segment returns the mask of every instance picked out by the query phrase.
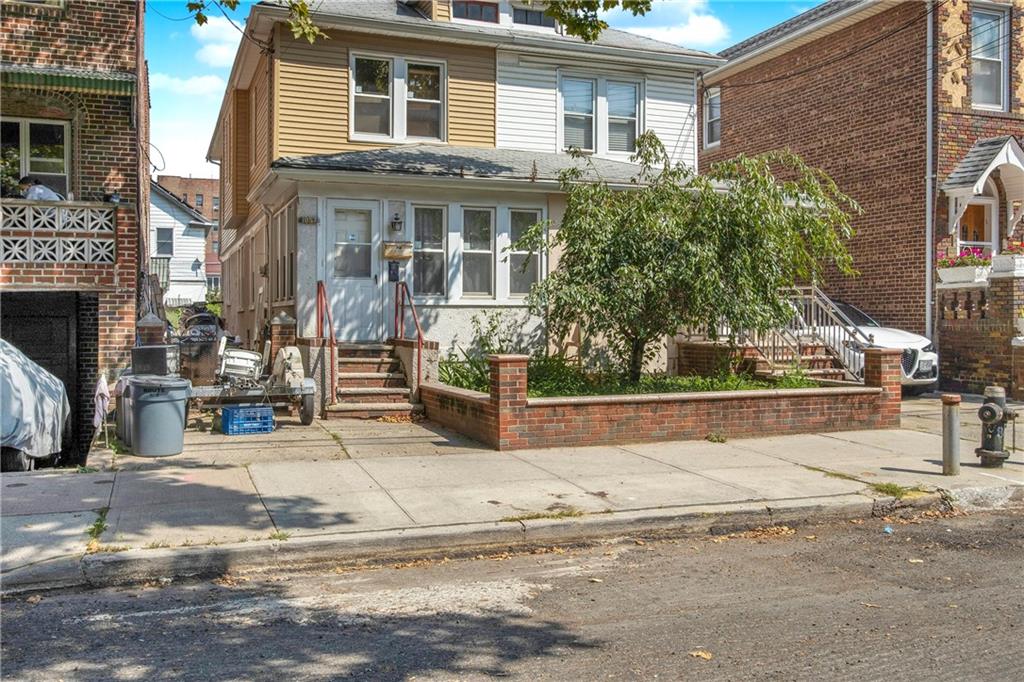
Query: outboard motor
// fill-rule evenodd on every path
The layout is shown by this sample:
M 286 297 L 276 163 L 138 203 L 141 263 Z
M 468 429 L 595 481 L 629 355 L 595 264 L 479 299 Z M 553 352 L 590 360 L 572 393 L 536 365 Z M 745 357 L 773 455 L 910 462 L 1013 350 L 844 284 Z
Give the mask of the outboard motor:
M 979 408 L 978 415 L 982 423 L 982 432 L 981 447 L 975 450 L 977 456 L 981 458 L 982 467 L 1002 467 L 1004 460 L 1008 459 L 1009 453 L 1005 448 L 1005 436 L 1006 426 L 1008 422 L 1017 418 L 1017 414 L 1013 409 L 1006 407 L 1006 394 L 1004 388 L 993 386 L 985 387 L 983 405 Z

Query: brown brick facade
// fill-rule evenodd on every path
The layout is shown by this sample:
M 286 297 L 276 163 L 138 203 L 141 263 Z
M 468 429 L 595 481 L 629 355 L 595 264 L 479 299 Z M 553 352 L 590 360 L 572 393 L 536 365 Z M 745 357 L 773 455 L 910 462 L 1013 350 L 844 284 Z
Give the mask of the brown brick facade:
M 631 442 L 703 439 L 712 433 L 735 437 L 900 427 L 900 350 L 869 349 L 865 355 L 865 387 L 855 387 L 701 393 L 531 399 L 527 398 L 527 358 L 523 356 L 490 356 L 491 382 L 489 395 L 428 383 L 421 386 L 421 400 L 430 419 L 501 450 L 578 445 L 622 444 Z

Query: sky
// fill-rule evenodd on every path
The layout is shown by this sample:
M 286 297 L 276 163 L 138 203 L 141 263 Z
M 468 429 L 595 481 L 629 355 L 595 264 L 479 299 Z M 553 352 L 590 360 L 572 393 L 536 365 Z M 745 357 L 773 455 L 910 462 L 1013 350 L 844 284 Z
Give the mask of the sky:
M 241 36 L 237 27 L 214 8 L 208 9 L 209 22 L 200 28 L 188 13 L 186 0 L 148 0 L 146 20 L 146 55 L 149 63 L 151 96 L 151 159 L 158 173 L 196 177 L 217 177 L 217 167 L 204 161 L 233 61 Z M 654 0 L 652 11 L 637 18 L 616 9 L 604 17 L 612 27 L 692 48 L 716 52 L 813 7 L 821 0 Z M 253 2 L 243 0 L 238 9 L 228 13 L 237 25 L 242 26 Z

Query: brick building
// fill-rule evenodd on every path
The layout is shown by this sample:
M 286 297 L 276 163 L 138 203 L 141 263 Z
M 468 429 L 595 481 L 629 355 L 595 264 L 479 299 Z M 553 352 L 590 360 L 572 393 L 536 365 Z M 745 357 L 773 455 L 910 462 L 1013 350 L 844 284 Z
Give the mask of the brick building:
M 1024 163 L 1018 142 L 1024 138 L 1024 0 L 898 2 L 831 0 L 719 53 L 730 61 L 705 76 L 702 92 L 701 168 L 733 156 L 789 148 L 833 177 L 842 191 L 853 197 L 864 210 L 853 222 L 858 232 L 849 244 L 859 277 L 830 276 L 824 287 L 829 294 L 856 304 L 885 324 L 935 337 L 939 336 L 936 255 L 974 246 L 994 255 L 1019 236 L 1024 195 Z
M 143 43 L 144 3 L 131 0 L 88 2 L 77 0 L 47 0 L 35 3 L 4 1 L 0 6 L 0 124 L 2 128 L 2 225 L 0 229 L 0 285 L 2 300 L 0 334 L 66 383 L 72 407 L 72 432 L 67 458 L 83 461 L 91 441 L 92 392 L 99 372 L 111 377 L 130 362 L 130 349 L 134 343 L 139 272 L 146 246 L 139 228 L 147 223 L 149 187 L 147 151 L 149 143 L 148 92 Z M 16 198 L 18 179 L 28 174 L 67 199 L 62 201 L 39 201 Z
M 207 237 L 205 257 L 205 268 L 208 290 L 217 290 L 221 289 L 221 268 L 219 256 L 220 246 L 220 183 L 218 178 L 197 178 L 168 175 L 158 175 L 157 182 L 214 224 Z

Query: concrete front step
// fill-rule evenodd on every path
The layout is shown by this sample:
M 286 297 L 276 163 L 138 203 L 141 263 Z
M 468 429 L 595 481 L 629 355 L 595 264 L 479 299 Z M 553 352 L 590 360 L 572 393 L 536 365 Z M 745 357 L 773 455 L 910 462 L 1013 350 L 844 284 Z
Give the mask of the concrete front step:
M 384 417 L 410 417 L 423 413 L 423 405 L 419 403 L 401 402 L 341 402 L 327 406 L 327 418 L 349 418 L 366 419 Z
M 401 363 L 397 358 L 385 357 L 373 358 L 375 357 L 338 357 L 338 374 L 343 376 L 352 373 L 360 374 L 371 373 L 393 373 L 401 371 Z
M 367 387 L 349 387 L 341 384 L 337 391 L 337 397 L 340 402 L 347 403 L 394 403 L 407 402 L 412 392 L 407 388 Z
M 406 379 L 404 373 L 396 371 L 390 372 L 340 372 L 338 376 L 338 388 L 407 388 Z
M 392 358 L 394 349 L 394 346 L 389 344 L 369 343 L 344 343 L 337 346 L 337 351 L 339 359 L 344 358 Z

